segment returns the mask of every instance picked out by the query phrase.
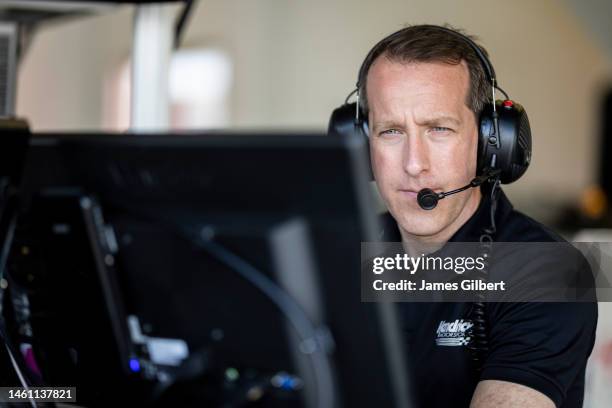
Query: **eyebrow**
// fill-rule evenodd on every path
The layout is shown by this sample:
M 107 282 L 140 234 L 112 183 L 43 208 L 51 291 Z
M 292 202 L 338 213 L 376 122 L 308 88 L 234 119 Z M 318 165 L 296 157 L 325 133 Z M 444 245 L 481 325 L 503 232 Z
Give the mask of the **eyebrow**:
M 402 127 L 403 125 L 396 121 L 381 121 L 377 122 L 373 122 L 373 128 L 376 129 L 383 128 L 387 128 Z
M 443 115 L 441 116 L 437 116 L 417 121 L 418 124 L 423 125 L 437 125 L 441 123 L 449 123 L 453 125 L 457 126 L 461 124 L 460 120 L 452 116 Z
M 427 118 L 417 121 L 417 124 L 427 126 L 438 125 L 442 123 L 448 123 L 457 126 L 461 124 L 460 120 L 452 116 L 443 115 Z M 388 127 L 403 127 L 403 124 L 397 121 L 393 120 L 384 120 L 373 123 L 373 128 L 376 129 Z

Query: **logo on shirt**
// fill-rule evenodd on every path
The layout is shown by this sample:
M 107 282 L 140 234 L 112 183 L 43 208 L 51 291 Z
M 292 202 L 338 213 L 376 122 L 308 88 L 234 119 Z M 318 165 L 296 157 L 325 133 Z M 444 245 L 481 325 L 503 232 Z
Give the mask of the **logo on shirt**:
M 437 346 L 465 346 L 470 342 L 469 329 L 474 325 L 470 320 L 457 319 L 449 323 L 448 321 L 442 320 L 439 325 L 436 334 L 437 335 L 435 341 Z

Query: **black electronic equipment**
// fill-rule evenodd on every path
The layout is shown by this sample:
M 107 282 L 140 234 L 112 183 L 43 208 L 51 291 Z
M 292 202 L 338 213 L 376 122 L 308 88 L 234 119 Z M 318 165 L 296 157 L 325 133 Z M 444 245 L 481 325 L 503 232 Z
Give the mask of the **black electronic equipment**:
M 9 345 L 25 367 L 23 375 L 34 384 L 77 386 L 77 401 L 85 406 L 124 402 L 155 405 L 352 407 L 357 406 L 409 407 L 404 351 L 393 304 L 360 302 L 360 242 L 376 240 L 378 228 L 367 179 L 367 157 L 364 140 L 323 135 L 255 134 L 156 135 L 50 134 L 33 136 L 29 142 L 19 198 L 19 212 L 7 268 L 4 309 Z M 22 355 L 25 344 L 30 355 Z

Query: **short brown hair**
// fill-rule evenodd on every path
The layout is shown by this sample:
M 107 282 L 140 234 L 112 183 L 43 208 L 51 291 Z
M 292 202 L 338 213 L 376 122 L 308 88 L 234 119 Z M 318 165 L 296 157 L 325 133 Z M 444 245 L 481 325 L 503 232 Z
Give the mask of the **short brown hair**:
M 470 84 L 466 104 L 478 117 L 487 103 L 491 101 L 491 84 L 479 56 L 466 40 L 457 35 L 433 25 L 415 25 L 409 26 L 390 35 L 379 42 L 370 52 L 364 61 L 360 70 L 358 81 L 360 101 L 363 111 L 366 115 L 369 110 L 366 89 L 367 75 L 371 66 L 378 57 L 383 56 L 390 60 L 403 63 L 418 62 L 442 62 L 453 65 L 466 61 L 470 77 Z M 445 24 L 444 28 L 455 31 L 475 41 L 475 37 L 468 35 L 461 31 Z M 482 46 L 477 45 L 483 54 L 488 58 L 488 53 Z

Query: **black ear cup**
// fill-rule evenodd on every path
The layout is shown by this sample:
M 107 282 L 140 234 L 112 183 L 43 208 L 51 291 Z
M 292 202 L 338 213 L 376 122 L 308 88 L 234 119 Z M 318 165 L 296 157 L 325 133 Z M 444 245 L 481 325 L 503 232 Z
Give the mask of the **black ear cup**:
M 499 134 L 496 134 L 495 124 L 493 117 L 493 110 L 491 105 L 487 106 L 480 116 L 478 156 L 478 174 L 482 174 L 487 167 L 493 167 L 501 170 L 500 181 L 505 184 L 511 183 L 519 179 L 526 171 L 531 161 L 532 145 L 531 131 L 527 114 L 523 107 L 517 103 L 509 100 L 501 101 L 497 100 L 496 105 Z
M 361 111 L 357 117 L 356 115 L 357 103 L 345 103 L 333 111 L 328 124 L 328 134 L 331 135 L 346 137 L 362 137 L 369 146 L 369 142 L 368 138 L 369 132 L 368 122 L 364 118 L 364 116 Z M 370 180 L 374 180 L 373 172 L 371 167 L 370 152 L 369 148 L 367 149 Z
M 328 134 L 332 134 L 350 136 L 354 136 L 356 132 L 361 136 L 368 137 L 369 131 L 368 124 L 361 111 L 357 117 L 356 114 L 357 104 L 355 102 L 351 103 L 346 103 L 334 110 L 330 118 L 328 126 Z

